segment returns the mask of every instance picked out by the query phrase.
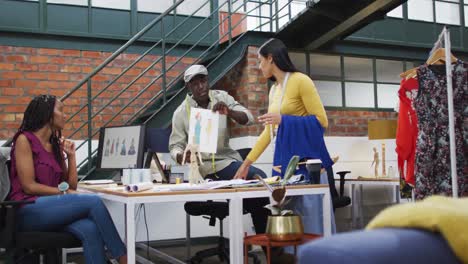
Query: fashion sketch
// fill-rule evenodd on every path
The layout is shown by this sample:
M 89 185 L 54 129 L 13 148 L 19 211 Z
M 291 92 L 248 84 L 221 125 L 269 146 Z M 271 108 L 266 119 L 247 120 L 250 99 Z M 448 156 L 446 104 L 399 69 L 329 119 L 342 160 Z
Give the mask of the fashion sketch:
M 123 138 L 120 154 L 121 156 L 125 156 L 126 154 L 126 153 L 125 138 L 124 140 Z
M 110 145 L 110 141 L 111 140 L 107 139 L 105 147 L 104 156 L 107 156 L 105 157 L 109 156 Z
M 134 142 L 134 138 L 131 139 L 131 144 L 129 148 L 128 155 L 135 155 L 136 153 Z
M 114 151 L 114 147 L 115 139 L 112 139 L 112 143 L 110 151 L 110 155 L 113 155 Z
M 201 116 L 200 112 L 197 112 L 195 118 L 196 122 L 195 125 L 195 133 L 194 137 L 193 144 L 198 145 L 196 146 L 200 145 L 200 141 L 201 127 Z

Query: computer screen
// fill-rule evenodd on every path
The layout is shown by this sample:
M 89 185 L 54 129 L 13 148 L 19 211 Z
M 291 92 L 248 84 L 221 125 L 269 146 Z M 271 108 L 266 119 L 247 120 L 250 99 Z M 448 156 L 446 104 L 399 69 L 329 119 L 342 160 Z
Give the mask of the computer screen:
M 100 132 L 98 152 L 97 169 L 114 169 L 137 168 L 143 168 L 143 163 L 145 148 L 145 134 L 146 130 L 144 125 L 133 125 L 129 126 L 101 127 Z

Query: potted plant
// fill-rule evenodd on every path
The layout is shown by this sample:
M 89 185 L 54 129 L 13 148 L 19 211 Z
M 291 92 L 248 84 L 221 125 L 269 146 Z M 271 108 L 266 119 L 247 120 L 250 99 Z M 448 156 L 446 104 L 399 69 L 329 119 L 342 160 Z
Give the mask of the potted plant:
M 280 241 L 285 241 L 300 240 L 304 234 L 301 216 L 293 214 L 293 211 L 285 209 L 285 207 L 289 200 L 285 199 L 286 193 L 286 184 L 296 170 L 297 165 L 299 161 L 299 156 L 293 156 L 289 163 L 280 186 L 274 189 L 260 178 L 259 180 L 270 190 L 272 197 L 272 203 L 264 207 L 267 208 L 271 211 L 272 215 L 268 217 L 266 233 L 271 240 Z

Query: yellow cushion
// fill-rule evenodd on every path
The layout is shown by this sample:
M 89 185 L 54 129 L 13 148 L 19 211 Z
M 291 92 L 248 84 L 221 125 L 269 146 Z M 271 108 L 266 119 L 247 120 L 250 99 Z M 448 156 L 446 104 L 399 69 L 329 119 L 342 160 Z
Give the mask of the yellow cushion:
M 468 198 L 457 199 L 439 196 L 434 196 L 421 201 L 412 203 L 393 206 L 384 210 L 380 213 L 367 225 L 366 229 L 371 229 L 387 227 L 413 228 L 417 228 L 440 233 L 446 240 L 458 258 L 464 263 L 468 263 Z

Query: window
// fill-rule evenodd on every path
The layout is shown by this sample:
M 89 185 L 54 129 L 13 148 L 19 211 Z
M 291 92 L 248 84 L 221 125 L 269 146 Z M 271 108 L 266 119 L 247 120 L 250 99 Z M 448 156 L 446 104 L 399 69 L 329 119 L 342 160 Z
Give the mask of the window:
M 233 1 L 231 0 L 231 10 L 232 12 L 241 13 L 245 13 L 244 1 Z M 227 0 L 219 0 L 218 5 L 219 6 L 221 11 L 228 12 L 228 9 Z M 207 6 L 211 5 L 209 4 L 211 3 L 207 3 Z M 202 2 L 206 2 L 206 0 L 205 1 Z
M 315 54 L 310 54 L 310 76 L 314 79 L 334 79 L 341 80 L 341 75 L 340 56 L 325 55 Z
M 371 59 L 362 58 L 348 57 L 344 57 L 344 66 L 345 78 L 346 80 L 361 81 L 373 81 L 373 68 Z
M 264 19 L 263 23 L 268 22 L 271 20 L 271 15 L 272 17 L 271 11 L 275 12 L 274 11 L 269 9 L 274 7 L 269 4 L 262 4 L 264 5 L 260 5 L 260 16 Z M 265 26 L 270 26 L 268 25 L 267 25 Z
M 451 3 L 439 1 L 435 1 L 436 15 L 436 22 L 438 23 L 454 25 L 460 25 L 460 13 L 459 4 L 457 3 Z
M 291 4 L 291 18 L 295 17 L 298 14 L 303 10 L 306 8 L 306 2 L 304 1 L 292 1 Z
M 461 25 L 460 13 L 460 9 L 459 4 L 460 0 L 408 0 L 407 3 L 408 15 L 408 19 L 423 21 L 434 22 L 442 24 L 457 25 Z M 400 12 L 395 9 L 390 12 L 387 15 L 395 17 L 399 17 Z M 465 5 L 468 2 L 464 0 Z M 466 14 L 466 11 L 464 16 L 468 17 Z M 465 8 L 465 12 L 467 8 L 466 5 Z
M 98 7 L 115 9 L 130 10 L 130 0 L 92 0 L 92 4 L 94 7 Z
M 464 16 L 465 26 L 468 26 L 468 5 L 464 5 Z
M 86 0 L 47 0 L 47 3 L 61 4 L 72 5 L 88 6 L 88 1 Z
M 376 60 L 376 68 L 377 82 L 383 82 L 398 83 L 399 81 L 399 74 L 403 72 L 403 64 L 401 61 L 383 60 Z
M 400 86 L 395 84 L 377 84 L 377 98 L 378 98 L 377 102 L 378 108 L 395 108 L 397 104 L 398 100 L 398 91 Z
M 433 12 L 433 4 L 432 0 L 408 0 L 407 4 L 408 6 L 408 19 L 412 19 L 417 20 L 433 22 L 434 21 Z
M 304 53 L 289 52 L 289 55 L 293 63 L 299 71 L 305 73 L 307 72 L 306 61 L 306 54 Z
M 289 0 L 279 0 L 278 3 L 278 10 L 279 12 L 278 17 L 279 21 L 278 23 L 280 28 L 282 27 L 290 21 L 289 14 L 289 7 L 288 9 Z
M 137 3 L 138 11 L 145 12 L 159 13 L 163 13 L 165 11 L 170 7 L 173 5 L 173 0 L 160 0 L 156 5 L 154 0 L 137 0 Z
M 93 0 L 92 2 L 92 6 L 95 7 L 113 9 L 130 10 L 130 0 Z M 58 4 L 71 5 L 88 6 L 88 0 L 47 0 L 47 3 Z
M 345 82 L 345 92 L 346 96 L 345 101 L 347 107 L 356 107 L 373 108 L 375 107 L 374 98 L 374 83 L 350 82 Z
M 209 16 L 211 12 L 210 7 L 210 3 L 206 3 L 206 0 L 191 0 L 189 1 L 185 1 L 179 5 L 176 9 L 177 10 L 177 14 L 186 15 L 192 15 L 193 12 L 201 7 L 201 8 L 198 12 L 194 14 L 196 16 L 207 17 Z M 153 3 L 154 5 L 154 0 Z
M 422 63 L 417 62 L 370 58 L 364 58 L 334 55 L 316 54 L 308 54 L 309 58 L 309 73 L 315 85 L 322 101 L 325 107 L 356 108 L 387 109 L 394 109 L 398 100 L 398 93 L 400 80 L 399 75 L 406 69 L 414 68 Z M 305 63 L 307 54 L 296 52 L 291 52 L 290 57 L 294 64 L 302 71 L 306 70 Z M 341 67 L 341 61 L 343 61 L 343 67 Z
M 321 99 L 324 106 L 341 107 L 343 106 L 342 101 L 342 89 L 341 82 L 333 81 L 324 81 L 316 80 L 318 81 L 314 81 L 314 83 L 317 89 Z
M 260 20 L 259 16 L 260 14 L 259 3 L 255 2 L 250 2 L 249 0 L 246 5 L 246 12 L 250 12 L 246 15 L 248 15 L 247 20 L 247 29 L 250 30 L 259 30 L 259 28 L 257 28 L 260 24 Z
M 403 18 L 403 8 L 401 4 L 400 6 L 399 6 L 387 13 L 387 16 L 392 17 L 399 18 Z

